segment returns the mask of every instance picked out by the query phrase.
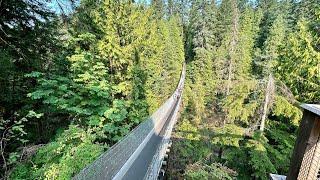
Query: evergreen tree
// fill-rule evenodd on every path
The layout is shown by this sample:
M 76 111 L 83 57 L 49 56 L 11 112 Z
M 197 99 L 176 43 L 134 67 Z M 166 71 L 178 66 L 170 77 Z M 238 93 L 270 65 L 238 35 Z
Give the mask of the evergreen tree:
M 69 178 L 91 162 L 105 149 L 118 141 L 156 109 L 172 94 L 178 82 L 184 59 L 182 32 L 177 19 L 174 15 L 168 19 L 157 16 L 153 16 L 155 12 L 154 8 L 134 3 L 130 0 L 118 2 L 106 0 L 101 4 L 93 3 L 91 8 L 84 12 L 74 15 L 75 27 L 78 27 L 81 19 L 78 15 L 86 14 L 87 19 L 83 22 L 86 31 L 74 29 L 66 40 L 66 44 L 69 55 L 64 60 L 71 65 L 64 75 L 54 72 L 32 72 L 27 76 L 37 80 L 36 90 L 28 94 L 34 104 L 38 104 L 45 108 L 39 110 L 49 111 L 51 117 L 61 117 L 65 122 L 66 130 L 50 143 L 42 147 L 33 159 L 36 164 L 32 165 L 28 162 L 22 163 L 13 173 L 11 178 L 22 177 L 31 179 L 48 178 L 58 178 L 62 179 Z M 84 155 L 80 163 L 76 158 L 80 152 Z M 57 144 L 64 144 L 64 148 L 57 152 Z M 81 9 L 90 2 L 84 1 L 79 8 Z M 46 154 L 50 154 L 54 158 L 41 158 Z M 80 134 L 84 137 L 79 140 L 76 134 Z M 75 164 L 65 167 L 74 160 Z
M 0 98 L 0 152 L 1 156 L 0 167 L 0 178 L 6 178 L 11 169 L 18 161 L 21 156 L 19 148 L 23 146 L 30 140 L 38 143 L 46 138 L 41 137 L 45 134 L 53 135 L 44 127 L 51 122 L 43 122 L 45 119 L 40 115 L 35 117 L 36 113 L 30 110 L 38 108 L 37 104 L 33 106 L 30 101 L 26 96 L 29 90 L 34 88 L 35 84 L 34 79 L 28 79 L 24 76 L 33 71 L 42 71 L 40 72 L 53 71 L 62 73 L 66 71 L 61 62 L 61 57 L 65 52 L 62 48 L 57 25 L 59 21 L 57 16 L 46 7 L 46 1 L 34 0 L 27 1 L 19 0 L 15 1 L 5 0 L 0 2 Z M 29 130 L 34 133 L 28 134 Z
M 160 18 L 164 17 L 165 11 L 165 5 L 164 0 L 152 0 L 151 3 L 151 4 L 154 8 L 155 10 L 154 12 L 157 17 Z
M 257 25 L 254 21 L 254 11 L 248 7 L 243 9 L 241 16 L 237 6 L 239 6 L 234 2 L 230 1 L 229 7 L 234 9 L 230 27 L 230 32 L 225 35 L 224 42 L 221 47 L 218 48 L 217 53 L 218 61 L 220 65 L 221 79 L 224 83 L 220 83 L 224 86 L 225 97 L 221 99 L 222 107 L 227 116 L 224 124 L 229 121 L 232 122 L 236 120 L 244 121 L 247 125 L 250 116 L 253 116 L 257 105 L 254 101 L 250 100 L 250 98 L 256 86 L 256 82 L 251 75 L 253 49 L 256 36 Z M 221 61 L 219 56 L 224 54 Z
M 300 102 L 319 103 L 320 65 L 320 5 L 319 1 L 265 0 L 252 1 L 246 0 L 154 0 L 150 1 L 116 0 L 82 0 L 78 3 L 69 0 L 76 8 L 69 14 L 62 11 L 61 17 L 47 9 L 48 1 L 33 0 L 12 2 L 7 0 L 0 0 L 0 93 L 0 152 L 1 178 L 22 179 L 69 179 L 133 129 L 160 106 L 175 90 L 185 60 L 187 70 L 183 101 L 183 110 L 176 134 L 179 140 L 172 148 L 177 157 L 173 161 L 178 173 L 186 169 L 181 178 L 267 179 L 269 173 L 285 174 L 288 170 L 289 160 L 295 139 L 295 132 L 302 114 L 297 106 Z M 61 0 L 56 2 L 61 9 Z
M 15 1 L 5 0 L 7 1 L 1 1 L 0 34 L 0 55 L 1 59 L 0 74 L 0 110 L 0 116 L 5 118 L 3 119 L 13 118 L 14 112 L 25 113 L 20 111 L 28 102 L 26 98 L 27 90 L 34 87 L 34 82 L 25 79 L 24 75 L 33 71 L 48 71 L 59 70 L 63 71 L 57 62 L 59 61 L 59 56 L 55 53 L 62 49 L 58 38 L 57 23 L 57 18 L 51 11 L 47 9 L 44 2 L 36 0 L 31 0 L 26 2 L 21 0 Z
M 216 6 L 214 1 L 209 2 L 201 0 L 193 2 L 191 11 L 190 24 L 190 30 L 192 39 L 191 46 L 193 48 L 192 53 L 193 54 L 192 61 L 188 69 L 188 81 L 190 77 L 190 90 L 186 93 L 189 97 L 190 102 L 188 107 L 194 111 L 194 122 L 199 123 L 204 116 L 205 118 L 204 108 L 208 103 L 212 102 L 212 98 L 208 98 L 213 95 L 214 91 L 215 81 L 213 71 L 213 61 L 214 39 L 214 33 L 213 29 L 215 22 L 214 16 L 215 14 L 215 6 Z
M 251 3 L 244 1 L 237 3 L 233 1 L 223 1 L 218 5 L 217 13 L 202 10 L 206 3 L 201 1 L 194 1 L 190 13 L 190 25 L 188 29 L 187 48 L 189 67 L 187 73 L 186 90 L 185 97 L 186 107 L 184 116 L 197 126 L 197 132 L 205 131 L 199 134 L 205 139 L 211 137 L 211 144 L 200 148 L 212 148 L 218 155 L 214 159 L 240 172 L 239 178 L 253 177 L 257 179 L 266 179 L 267 173 L 280 171 L 285 172 L 288 167 L 288 161 L 284 162 L 286 154 L 291 151 L 293 141 L 289 140 L 291 144 L 278 141 L 281 145 L 274 144 L 275 134 L 289 136 L 301 117 L 301 111 L 295 106 L 295 102 L 286 86 L 275 76 L 277 63 L 280 57 L 282 44 L 288 32 L 289 11 L 291 4 L 287 2 L 267 1 L 259 1 L 256 9 Z M 214 75 L 212 79 L 215 83 L 211 96 L 211 101 L 206 100 L 207 96 L 207 75 Z M 206 66 L 202 65 L 208 57 L 212 58 L 212 72 L 206 70 Z M 210 19 L 210 13 L 215 14 L 211 24 L 206 21 L 202 21 L 197 19 Z M 211 126 L 218 126 L 212 129 L 213 133 L 207 133 L 206 128 L 211 129 Z M 287 164 L 282 169 L 277 161 Z M 291 127 L 278 129 L 274 125 Z M 209 48 L 212 55 L 206 53 Z M 200 149 L 199 154 L 204 153 Z M 251 164 L 240 163 L 242 161 Z M 214 125 L 210 124 L 213 120 Z M 260 128 L 260 131 L 255 131 Z
M 281 51 L 278 62 L 277 67 L 277 71 L 278 77 L 286 83 L 293 93 L 298 100 L 306 102 L 312 102 L 316 103 L 319 102 L 319 64 L 320 60 L 319 56 L 320 54 L 317 48 L 319 34 L 315 33 L 312 29 L 312 27 L 308 21 L 302 18 L 298 23 L 298 29 L 294 32 L 289 35 L 287 43 Z
M 259 72 L 259 76 L 261 76 L 264 82 L 266 82 L 265 88 L 263 92 L 265 93 L 262 105 L 261 117 L 260 130 L 264 132 L 266 117 L 267 119 L 267 114 L 272 103 L 275 93 L 275 84 L 273 76 L 273 69 L 279 53 L 279 48 L 281 44 L 281 43 L 284 39 L 286 30 L 286 24 L 282 15 L 280 14 L 275 20 L 272 24 L 271 27 L 269 31 L 268 37 L 264 43 L 263 49 L 264 53 L 257 58 L 260 58 L 256 61 L 258 65 L 258 66 L 261 70 L 261 72 Z

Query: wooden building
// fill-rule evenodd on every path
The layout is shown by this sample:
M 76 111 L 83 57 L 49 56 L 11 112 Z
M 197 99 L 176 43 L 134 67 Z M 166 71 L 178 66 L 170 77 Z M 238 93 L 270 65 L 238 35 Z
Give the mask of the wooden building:
M 320 105 L 312 104 L 304 104 L 300 106 L 304 109 L 304 110 L 302 119 L 298 130 L 298 134 L 293 152 L 292 154 L 290 166 L 287 176 L 274 174 L 270 174 L 270 180 L 320 180 L 320 176 L 319 172 L 320 166 Z
M 319 179 L 320 157 L 320 105 L 310 104 L 303 104 L 301 107 L 304 109 L 303 116 L 299 126 L 298 135 L 292 155 L 291 159 L 290 168 L 287 176 L 287 180 L 314 180 Z

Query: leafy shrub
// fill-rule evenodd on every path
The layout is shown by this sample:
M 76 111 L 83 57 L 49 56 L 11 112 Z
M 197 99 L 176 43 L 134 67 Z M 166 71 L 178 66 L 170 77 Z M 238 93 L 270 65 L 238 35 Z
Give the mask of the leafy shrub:
M 15 168 L 11 175 L 11 179 L 69 179 L 82 169 L 88 164 L 95 160 L 104 150 L 104 146 L 94 143 L 95 137 L 90 130 L 85 131 L 85 130 L 79 127 L 74 125 L 70 125 L 69 129 L 66 130 L 56 138 L 56 140 L 39 149 L 36 155 L 31 159 L 29 163 L 21 164 Z
M 289 168 L 291 154 L 294 146 L 295 140 L 295 136 L 291 131 L 287 124 L 275 121 L 271 121 L 269 124 L 269 128 L 266 132 L 266 137 L 268 138 L 269 142 L 266 146 L 267 152 L 268 150 L 268 155 L 277 170 L 279 174 L 284 174 L 288 172 Z
M 274 166 L 272 162 L 270 160 L 268 156 L 268 153 L 265 147 L 266 142 L 267 144 L 267 139 L 261 134 L 256 132 L 253 138 L 247 142 L 247 145 L 249 153 L 249 163 L 251 167 L 253 172 L 252 175 L 255 179 L 260 179 L 265 180 L 269 179 L 268 177 L 268 173 L 272 173 L 270 172 L 276 173 L 277 171 Z
M 179 147 L 176 150 L 179 155 L 179 158 L 183 164 L 184 165 L 191 162 L 192 163 L 200 160 L 204 158 L 210 154 L 211 153 L 211 149 L 202 137 L 201 133 L 197 127 L 192 124 L 187 120 L 184 119 L 178 128 L 178 130 L 177 134 L 178 138 L 181 138 L 181 141 L 177 141 L 177 146 L 175 147 Z
M 193 164 L 187 168 L 186 177 L 186 179 L 191 180 L 222 180 L 220 179 L 230 180 L 235 179 L 236 173 L 232 170 L 222 165 L 217 163 L 213 163 L 209 165 L 206 164 L 201 162 L 196 162 L 198 163 Z
M 231 147 L 231 146 L 235 147 L 239 147 L 240 145 L 239 146 L 240 141 L 244 138 L 244 131 L 245 129 L 234 124 L 229 124 L 223 127 L 215 128 L 216 133 L 212 139 L 212 143 L 218 146 L 223 147 Z

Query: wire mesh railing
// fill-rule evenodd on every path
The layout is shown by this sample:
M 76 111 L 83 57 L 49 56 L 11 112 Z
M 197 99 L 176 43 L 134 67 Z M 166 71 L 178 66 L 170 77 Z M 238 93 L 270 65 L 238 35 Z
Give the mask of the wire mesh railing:
M 172 129 L 175 123 L 177 114 L 181 101 L 181 96 L 183 88 L 185 76 L 185 66 L 184 64 L 179 83 L 175 91 L 171 96 L 163 105 L 146 120 L 134 129 L 120 141 L 113 146 L 104 153 L 91 164 L 86 167 L 73 177 L 74 180 L 115 179 L 122 179 L 135 160 L 136 160 L 145 146 L 153 135 L 161 136 L 161 142 L 156 149 L 158 150 L 151 155 L 152 160 L 146 172 L 142 178 L 147 179 L 156 179 L 158 175 L 161 166 L 161 162 L 163 158 L 165 149 L 168 144 Z

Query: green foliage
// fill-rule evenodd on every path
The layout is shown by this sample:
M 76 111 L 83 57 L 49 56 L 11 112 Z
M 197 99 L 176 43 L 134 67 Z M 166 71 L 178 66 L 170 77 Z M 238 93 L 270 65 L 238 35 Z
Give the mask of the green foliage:
M 276 170 L 273 164 L 270 160 L 268 156 L 268 153 L 264 145 L 267 143 L 267 139 L 262 135 L 258 133 L 254 134 L 254 135 L 253 139 L 248 141 L 247 146 L 249 149 L 249 154 L 250 158 L 249 163 L 251 166 L 253 171 L 252 175 L 254 178 L 261 179 L 269 179 L 268 176 L 268 172 L 272 172 L 276 173 Z
M 193 164 L 187 168 L 186 177 L 186 179 L 191 180 L 197 180 L 201 179 L 208 180 L 222 180 L 220 179 L 230 180 L 235 179 L 234 177 L 235 173 L 230 169 L 220 164 L 214 163 L 213 163 L 209 165 L 202 163 L 196 163 L 194 164 Z
M 241 146 L 237 147 L 228 147 L 224 149 L 223 148 L 223 153 L 221 159 L 218 159 L 217 157 L 216 161 L 221 163 L 225 165 L 227 167 L 229 167 L 233 169 L 237 172 L 238 176 L 236 177 L 239 179 L 244 179 L 251 176 L 252 166 L 248 163 L 250 158 L 248 154 L 248 149 L 244 146 L 245 142 L 246 141 L 242 141 L 241 144 Z
M 206 117 L 205 107 L 212 103 L 213 101 L 212 97 L 214 93 L 214 89 L 216 85 L 213 62 L 213 52 L 215 43 L 213 38 L 214 38 L 215 13 L 216 8 L 214 2 L 210 2 L 200 0 L 192 2 L 190 13 L 190 21 L 189 28 L 190 32 L 186 46 L 190 52 L 186 52 L 188 60 L 191 61 L 187 66 L 186 88 L 185 92 L 186 100 L 186 108 L 193 112 L 191 115 L 192 117 L 193 123 L 199 124 L 202 118 Z
M 97 124 L 91 124 L 94 125 L 101 125 L 103 126 L 103 130 L 107 137 L 112 137 L 112 140 L 116 142 L 117 141 L 119 140 L 131 130 L 129 129 L 133 126 L 133 122 L 132 124 L 125 123 L 127 122 L 125 121 L 128 116 L 128 106 L 126 106 L 125 101 L 120 100 L 116 100 L 114 101 L 113 102 L 113 106 L 104 112 L 104 117 L 102 117 L 100 122 L 98 118 Z M 137 123 L 140 121 L 136 122 Z
M 106 0 L 98 4 L 83 0 L 78 7 L 83 12 L 76 12 L 70 16 L 71 23 L 67 35 L 63 37 L 65 41 L 64 46 L 66 53 L 54 63 L 62 63 L 68 67 L 62 72 L 50 71 L 46 72 L 40 71 L 34 71 L 27 74 L 24 77 L 33 80 L 36 87 L 27 95 L 30 99 L 32 106 L 36 106 L 43 115 L 44 123 L 55 123 L 58 118 L 58 129 L 72 124 L 69 128 L 38 151 L 32 159 L 32 165 L 27 161 L 18 166 L 12 174 L 13 179 L 20 177 L 34 179 L 69 179 L 85 166 L 92 162 L 104 150 L 103 146 L 111 146 L 127 134 L 157 108 L 171 95 L 178 82 L 184 59 L 182 32 L 177 18 L 173 16 L 169 19 L 153 17 L 154 9 L 128 0 L 117 2 Z M 38 121 L 39 126 L 43 124 Z M 83 6 L 88 6 L 87 10 Z
M 180 142 L 178 142 L 178 146 L 179 148 L 177 150 L 182 161 L 187 161 L 183 163 L 191 162 L 195 162 L 200 160 L 204 158 L 210 154 L 210 147 L 208 147 L 205 141 L 202 136 L 203 136 L 203 132 L 202 132 L 196 127 L 187 120 L 183 120 L 180 125 L 178 129 L 177 135 L 179 138 L 183 138 L 184 140 Z M 194 150 L 197 149 L 196 151 Z
M 212 139 L 212 143 L 218 146 L 223 147 L 229 147 L 233 146 L 234 147 L 238 147 L 240 146 L 240 142 L 244 137 L 244 128 L 237 126 L 233 124 L 229 124 L 222 127 L 216 128 L 216 134 Z
M 283 14 L 279 14 L 268 29 L 269 33 L 266 40 L 265 40 L 261 49 L 257 49 L 255 62 L 256 68 L 256 73 L 266 79 L 266 78 L 270 73 L 274 73 L 277 60 L 279 56 L 280 52 L 280 48 L 282 44 L 281 42 L 284 40 L 286 31 L 286 27 L 287 25 Z
M 110 104 L 110 86 L 105 79 L 106 71 L 103 64 L 95 61 L 91 54 L 85 53 L 87 54 L 75 55 L 69 58 L 72 63 L 71 67 L 75 73 L 72 79 L 54 74 L 50 79 L 35 73 L 28 75 L 37 75 L 39 84 L 37 90 L 27 95 L 34 100 L 42 100 L 42 102 L 49 105 L 56 113 L 57 111 L 69 113 L 75 116 L 77 115 L 81 118 L 85 117 L 91 120 L 98 115 L 101 116 Z
M 317 11 L 317 3 L 304 1 L 300 3 L 284 1 L 258 1 L 254 6 L 247 1 L 238 1 L 224 0 L 218 3 L 197 0 L 192 2 L 189 10 L 190 20 L 185 29 L 185 45 L 187 64 L 187 75 L 184 99 L 184 105 L 185 109 L 182 115 L 184 121 L 178 126 L 191 132 L 182 134 L 180 128 L 176 135 L 187 140 L 177 143 L 177 149 L 182 148 L 188 151 L 178 151 L 179 162 L 187 166 L 196 162 L 185 160 L 189 157 L 196 157 L 202 153 L 202 147 L 210 148 L 213 153 L 205 158 L 198 161 L 202 168 L 188 171 L 184 177 L 195 179 L 209 179 L 210 173 L 202 167 L 209 166 L 214 161 L 219 162 L 237 171 L 239 179 L 267 179 L 269 173 L 287 174 L 296 129 L 302 114 L 290 92 L 291 90 L 297 99 L 312 102 L 318 102 L 317 98 L 316 84 L 318 65 L 317 58 L 319 33 L 315 32 L 314 24 L 319 20 L 303 7 L 310 7 L 310 12 Z M 297 25 L 292 20 L 292 13 L 295 7 L 304 9 L 304 17 L 309 17 L 313 20 L 302 19 Z M 204 146 L 199 142 L 197 146 L 192 145 L 186 148 L 185 144 L 191 144 L 187 139 L 194 139 L 206 142 Z M 262 123 L 262 116 L 266 120 L 264 133 L 258 130 Z
M 292 127 L 288 127 L 288 125 L 284 124 L 284 123 L 271 121 L 269 130 L 267 131 L 266 136 L 272 143 L 270 143 L 265 146 L 267 150 L 268 154 L 268 155 L 274 166 L 277 170 L 279 173 L 284 174 L 288 172 L 289 168 L 290 158 L 293 148 L 293 146 L 295 142 L 295 135 L 293 135 L 291 131 Z
M 22 0 L 13 1 L 5 0 L 1 2 L 1 6 L 0 29 L 0 57 L 1 61 L 0 70 L 0 120 L 7 125 L 0 124 L 1 128 L 8 128 L 8 126 L 17 127 L 12 134 L 21 134 L 22 130 L 14 125 L 26 116 L 30 110 L 34 109 L 40 112 L 36 107 L 31 107 L 29 99 L 25 95 L 34 88 L 35 84 L 33 80 L 27 79 L 23 76 L 33 71 L 38 71 L 42 72 L 49 71 L 56 71 L 58 68 L 60 72 L 64 72 L 65 69 L 57 63 L 59 61 L 59 57 L 65 53 L 62 49 L 62 44 L 59 38 L 58 20 L 56 15 L 47 8 L 45 1 L 35 0 L 26 1 Z M 11 153 L 16 154 L 20 154 L 20 147 L 27 143 L 21 142 L 19 138 L 32 141 L 29 136 L 37 137 L 34 139 L 38 140 L 41 134 L 40 129 L 35 127 L 39 120 L 36 118 L 28 118 L 28 121 L 24 121 L 19 124 L 27 135 L 17 137 L 17 141 L 12 139 L 6 143 L 5 148 L 2 159 L 8 159 Z M 4 164 L 7 162 L 1 161 L 0 178 L 5 178 L 9 170 Z M 15 158 L 12 155 L 10 168 L 11 167 Z M 29 130 L 31 129 L 36 132 L 31 136 Z M 1 137 L 5 137 L 8 131 Z M 60 29 L 65 28 L 61 25 Z M 1 134 L 4 132 L 0 130 Z
M 292 124 L 298 126 L 299 123 L 301 118 L 302 118 L 302 114 L 301 110 L 297 107 L 288 102 L 289 101 L 285 98 L 281 96 L 276 96 L 275 98 L 275 102 L 272 110 L 272 114 L 279 117 L 279 118 L 284 117 L 290 120 Z
M 238 121 L 243 123 L 244 124 L 248 125 L 250 120 L 252 119 L 254 115 L 259 104 L 256 100 L 257 92 L 257 82 L 253 80 L 247 80 L 245 81 L 240 81 L 238 84 L 234 85 L 233 89 L 231 90 L 230 95 L 226 97 L 223 101 L 223 108 L 226 113 L 226 116 L 230 122 Z
M 64 14 L 60 18 L 46 8 L 46 3 L 38 0 L 18 1 L 3 0 L 0 21 L 0 60 L 0 117 L 1 153 L 5 162 L 0 172 L 7 178 L 12 167 L 17 166 L 10 176 L 14 179 L 69 179 L 82 168 L 94 160 L 107 147 L 113 145 L 160 106 L 172 93 L 176 87 L 185 57 L 187 64 L 187 70 L 183 101 L 184 111 L 176 135 L 179 139 L 175 151 L 180 160 L 182 167 L 187 167 L 186 179 L 231 179 L 235 176 L 217 162 L 237 170 L 239 178 L 265 179 L 268 173 L 287 173 L 290 154 L 292 150 L 295 136 L 295 130 L 301 118 L 301 112 L 291 94 L 299 101 L 314 103 L 320 102 L 319 85 L 320 42 L 319 27 L 319 3 L 315 1 L 258 1 L 254 3 L 250 1 L 223 0 L 218 2 L 202 0 L 185 1 L 177 0 L 169 0 L 165 3 L 161 0 L 153 0 L 150 4 L 128 0 L 113 1 L 107 0 L 82 0 L 75 6 L 76 10 L 68 15 Z M 25 160 L 20 151 L 22 146 L 41 144 L 47 143 L 32 157 Z M 268 87 L 265 82 L 272 82 L 266 77 L 274 77 L 274 83 Z M 266 125 L 265 132 L 258 132 L 258 126 Z
M 15 179 L 69 179 L 73 176 L 103 152 L 104 148 L 103 146 L 94 143 L 96 137 L 90 129 L 86 131 L 79 127 L 74 125 L 72 125 L 61 134 L 57 136 L 56 140 L 41 148 L 39 150 L 35 156 L 31 160 L 32 164 L 22 164 L 16 167 L 10 178 Z
M 13 119 L 4 119 L 0 115 L 0 136 L 1 134 L 0 143 L 0 152 L 2 160 L 2 168 L 4 177 L 7 178 L 9 171 L 9 169 L 13 167 L 22 160 L 23 152 L 16 147 L 23 146 L 30 140 L 28 140 L 26 135 L 27 135 L 25 124 L 27 122 L 31 119 L 34 118 L 39 119 L 39 118 L 44 115 L 42 113 L 38 114 L 37 113 L 33 111 L 29 111 L 27 115 L 25 117 L 21 117 L 19 114 L 15 113 Z M 13 146 L 13 150 L 11 149 Z
M 75 54 L 67 58 L 70 63 L 70 71 L 68 77 L 63 77 L 55 74 L 48 76 L 35 72 L 28 75 L 28 77 L 37 78 L 38 84 L 37 90 L 27 95 L 34 100 L 40 100 L 44 103 L 50 105 L 54 112 L 63 112 L 76 117 L 75 121 L 83 125 L 97 126 L 101 127 L 107 137 L 107 142 L 111 139 L 114 143 L 129 132 L 132 127 L 136 125 L 148 115 L 149 102 L 152 110 L 159 105 L 172 91 L 179 76 L 178 70 L 181 69 L 183 53 L 182 41 L 179 37 L 180 33 L 178 27 L 169 32 L 167 28 L 170 26 L 177 26 L 177 22 L 173 18 L 167 22 L 163 21 L 163 26 L 160 32 L 156 34 L 147 28 L 148 23 L 153 26 L 159 20 L 147 19 L 143 12 L 151 14 L 151 10 L 142 10 L 137 7 L 140 7 L 129 2 L 123 2 L 119 4 L 108 1 L 97 9 L 93 9 L 93 18 L 98 27 L 101 31 L 101 34 L 97 35 L 88 32 L 69 39 L 68 46 L 70 49 L 74 49 Z M 161 89 L 152 89 L 155 85 L 154 83 L 159 77 L 146 78 L 150 75 L 157 74 L 153 71 L 143 71 L 150 67 L 154 68 L 153 61 L 158 61 L 162 61 L 163 67 L 156 64 L 160 75 L 164 73 L 169 73 L 163 77 L 156 87 L 160 85 Z M 163 46 L 164 52 L 154 50 L 157 45 Z M 119 6 L 123 12 L 121 17 L 116 16 Z M 156 96 L 155 93 L 159 97 L 155 104 L 149 100 Z M 102 17 L 105 12 L 109 14 L 111 18 L 107 20 Z M 172 52 L 173 47 L 169 47 L 174 45 L 178 49 Z M 153 51 L 159 54 L 151 55 L 149 51 Z M 161 37 L 165 37 L 166 41 L 160 41 Z M 127 32 L 124 27 L 133 29 Z M 146 36 L 144 32 L 148 32 L 151 36 Z M 167 61 L 162 60 L 166 54 Z M 120 36 L 116 33 L 123 31 Z M 165 85 L 160 83 L 165 82 Z
M 319 102 L 319 81 L 320 75 L 319 71 L 320 53 L 318 48 L 317 50 L 317 41 L 319 37 L 319 34 L 313 34 L 310 23 L 305 19 L 301 19 L 297 25 L 297 31 L 290 34 L 289 35 L 285 45 L 282 49 L 277 66 L 277 71 L 279 78 L 285 82 L 291 90 L 297 99 L 302 101 L 309 102 Z
M 193 140 L 198 141 L 200 140 L 200 136 L 199 131 L 195 126 L 188 121 L 187 120 L 183 120 L 179 126 L 178 129 L 179 132 L 178 135 L 185 138 L 189 140 Z

